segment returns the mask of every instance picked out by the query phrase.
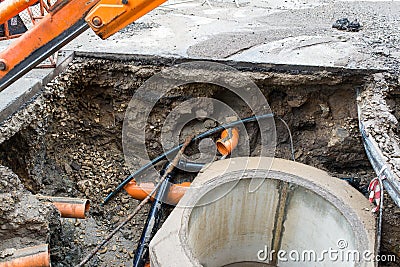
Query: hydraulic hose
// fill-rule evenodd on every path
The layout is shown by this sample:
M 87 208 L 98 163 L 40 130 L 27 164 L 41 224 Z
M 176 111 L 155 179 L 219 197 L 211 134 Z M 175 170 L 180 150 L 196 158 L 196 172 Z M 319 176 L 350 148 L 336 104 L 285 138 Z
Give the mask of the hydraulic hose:
M 129 183 L 133 178 L 138 176 L 151 167 L 169 156 L 178 152 L 184 144 L 180 144 L 173 148 L 144 165 L 139 169 L 132 174 L 128 176 L 125 180 L 116 187 L 116 189 L 107 196 L 102 204 L 103 206 L 110 200 L 119 192 L 123 189 L 125 185 Z M 205 138 L 221 131 L 225 129 L 237 126 L 244 123 L 253 122 L 262 119 L 271 118 L 275 117 L 273 113 L 269 113 L 261 115 L 248 117 L 243 119 L 239 120 L 233 122 L 218 126 L 202 133 L 193 138 L 190 142 L 193 142 Z

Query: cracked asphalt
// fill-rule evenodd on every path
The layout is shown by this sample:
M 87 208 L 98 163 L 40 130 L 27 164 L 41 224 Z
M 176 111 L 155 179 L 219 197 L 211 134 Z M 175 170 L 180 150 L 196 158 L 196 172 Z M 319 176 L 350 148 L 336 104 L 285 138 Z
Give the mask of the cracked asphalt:
M 400 56 L 399 42 L 400 38 L 400 1 L 365 1 L 297 0 L 277 1 L 267 0 L 239 1 L 239 7 L 232 1 L 209 1 L 210 5 L 197 1 L 170 1 L 127 27 L 107 40 L 102 40 L 89 30 L 65 48 L 86 53 L 104 53 L 135 54 L 202 59 L 227 60 L 267 63 L 377 69 L 397 69 Z M 364 27 L 358 32 L 346 32 L 332 28 L 332 24 L 339 18 L 358 19 Z

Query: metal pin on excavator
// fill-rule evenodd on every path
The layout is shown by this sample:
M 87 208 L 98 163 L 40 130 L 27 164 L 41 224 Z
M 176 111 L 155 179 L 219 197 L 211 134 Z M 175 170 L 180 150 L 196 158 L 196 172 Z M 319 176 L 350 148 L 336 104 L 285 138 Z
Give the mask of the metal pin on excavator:
M 90 27 L 92 28 L 95 33 L 103 39 L 107 38 L 165 2 L 165 0 L 57 0 L 49 9 L 47 14 L 31 28 L 12 43 L 3 51 L 0 54 L 0 91 L 4 89 L 26 73 Z M 0 24 L 1 26 L 24 10 L 42 0 L 6 0 L 0 3 Z

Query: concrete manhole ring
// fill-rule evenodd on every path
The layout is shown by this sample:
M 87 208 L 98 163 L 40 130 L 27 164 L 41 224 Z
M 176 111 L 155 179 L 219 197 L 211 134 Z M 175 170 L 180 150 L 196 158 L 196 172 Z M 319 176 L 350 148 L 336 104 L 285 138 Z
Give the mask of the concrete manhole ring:
M 276 266 L 292 266 L 298 264 L 321 264 L 321 258 L 325 266 L 348 266 L 374 266 L 373 261 L 363 260 L 363 252 L 375 253 L 375 220 L 370 211 L 370 204 L 360 193 L 341 180 L 333 178 L 325 172 L 309 166 L 281 159 L 261 158 L 234 158 L 229 160 L 216 162 L 210 165 L 198 175 L 194 182 L 194 189 L 189 190 L 159 231 L 151 243 L 150 255 L 152 266 L 247 266 L 267 265 Z M 256 178 L 266 178 L 257 191 L 249 192 L 248 188 L 250 180 Z M 327 257 L 323 259 L 323 250 L 337 250 L 340 257 L 336 259 Z M 304 251 L 315 251 L 315 259 L 302 258 Z M 356 251 L 360 253 L 360 260 L 343 258 Z M 292 261 L 293 255 L 288 254 L 292 251 L 297 251 L 299 258 L 296 262 Z M 275 254 L 280 250 L 287 252 L 286 259 Z M 272 161 L 271 169 L 262 166 L 270 166 Z M 232 190 L 231 182 L 235 184 Z M 209 202 L 210 198 L 216 201 Z M 239 163 L 246 161 L 245 165 Z

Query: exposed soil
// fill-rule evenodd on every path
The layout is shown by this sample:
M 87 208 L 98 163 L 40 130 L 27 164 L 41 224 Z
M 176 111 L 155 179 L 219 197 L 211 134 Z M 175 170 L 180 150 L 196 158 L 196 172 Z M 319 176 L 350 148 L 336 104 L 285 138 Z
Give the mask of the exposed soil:
M 367 133 L 372 136 L 375 141 L 377 147 L 383 155 L 386 164 L 390 169 L 393 174 L 391 179 L 395 182 L 399 182 L 398 178 L 400 173 L 400 167 L 398 159 L 400 155 L 399 126 L 398 122 L 399 116 L 399 109 L 398 109 L 400 86 L 398 75 L 380 74 L 375 74 L 370 79 L 367 86 L 360 93 L 359 102 L 361 103 L 360 108 L 362 114 L 361 118 L 364 124 Z M 400 240 L 398 223 L 400 212 L 399 208 L 391 201 L 389 195 L 385 194 L 385 200 L 387 200 L 386 208 L 384 214 L 383 236 L 384 244 L 383 250 L 387 253 L 391 252 L 399 255 L 400 247 Z
M 72 266 L 78 263 L 97 243 L 129 214 L 138 203 L 123 191 L 105 207 L 100 206 L 103 200 L 130 172 L 142 166 L 143 158 L 135 158 L 127 166 L 122 149 L 122 129 L 125 111 L 136 89 L 147 79 L 165 67 L 131 62 L 119 62 L 95 59 L 76 59 L 68 70 L 47 86 L 43 94 L 10 119 L 9 123 L 0 126 L 0 132 L 6 140 L 0 144 L 0 164 L 9 167 L 19 178 L 27 190 L 26 195 L 37 194 L 89 198 L 92 204 L 89 216 L 86 220 L 61 219 L 61 226 L 51 228 L 49 232 L 56 236 L 50 239 L 52 266 Z M 361 191 L 374 176 L 359 135 L 356 104 L 356 89 L 362 88 L 367 80 L 365 76 L 357 74 L 333 73 L 326 71 L 247 71 L 243 74 L 253 79 L 268 100 L 273 113 L 281 117 L 288 123 L 293 135 L 296 161 L 323 169 L 340 178 L 350 177 L 358 179 Z M 223 88 L 206 84 L 190 84 L 175 89 L 157 103 L 149 117 L 146 129 L 146 145 L 149 157 L 153 158 L 162 153 L 160 134 L 163 123 L 172 109 L 188 99 L 196 97 L 210 97 L 231 105 L 242 118 L 252 114 L 236 95 L 225 93 Z M 149 209 L 144 209 L 126 226 L 93 258 L 88 266 L 130 266 Z M 400 209 L 389 203 L 384 217 L 383 238 L 383 252 L 400 256 L 400 232 L 398 228 L 400 221 Z M 284 125 L 276 120 L 277 140 L 276 157 L 290 159 L 289 135 Z M 199 133 L 215 126 L 214 122 L 203 118 L 193 121 L 184 128 L 184 133 Z M 254 123 L 245 127 L 251 139 L 252 155 L 257 155 L 259 140 L 258 129 Z M 194 175 L 178 174 L 177 180 L 192 180 Z M 199 150 L 193 145 L 186 151 L 190 155 Z M 4 240 L 11 239 L 10 235 L 4 234 Z M 32 116 L 26 116 L 26 110 L 30 110 Z M 27 244 L 18 244 L 22 247 Z

